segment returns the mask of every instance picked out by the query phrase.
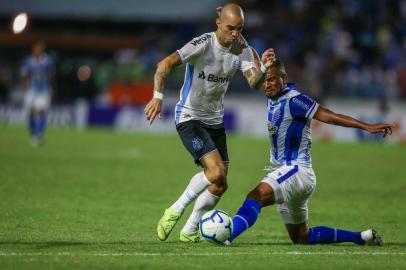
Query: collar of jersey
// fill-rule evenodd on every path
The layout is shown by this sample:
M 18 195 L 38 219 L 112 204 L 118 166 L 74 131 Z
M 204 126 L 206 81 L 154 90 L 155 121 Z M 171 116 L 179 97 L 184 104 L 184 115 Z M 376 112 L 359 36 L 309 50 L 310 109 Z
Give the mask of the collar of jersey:
M 285 98 L 286 94 L 287 94 L 292 91 L 295 91 L 296 93 L 296 84 L 294 83 L 287 83 L 287 85 L 278 95 L 277 99 L 275 100 L 270 99 L 272 104 L 274 104 L 278 103 Z
M 231 47 L 231 46 L 227 48 L 227 47 L 222 46 L 219 42 L 216 35 L 216 32 L 213 32 L 215 44 L 220 50 L 221 51 L 225 52 L 229 52 Z

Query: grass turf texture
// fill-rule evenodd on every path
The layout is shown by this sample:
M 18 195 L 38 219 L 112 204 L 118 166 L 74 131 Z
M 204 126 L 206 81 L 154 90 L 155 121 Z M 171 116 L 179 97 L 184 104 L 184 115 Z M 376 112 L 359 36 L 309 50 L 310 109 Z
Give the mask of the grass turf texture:
M 406 146 L 385 144 L 351 144 L 314 142 L 312 152 L 318 184 L 310 205 L 310 226 L 322 225 L 360 231 L 373 226 L 384 236 L 384 247 L 368 247 L 351 244 L 296 246 L 291 244 L 281 220 L 274 207 L 264 208 L 256 225 L 235 241 L 231 247 L 216 246 L 208 243 L 182 244 L 178 242 L 179 232 L 190 211 L 190 207 L 167 241 L 162 243 L 155 238 L 156 223 L 163 212 L 185 188 L 191 176 L 199 170 L 194 164 L 176 135 L 126 134 L 102 130 L 78 131 L 49 129 L 45 147 L 31 148 L 24 128 L 0 127 L 0 269 L 231 269 L 344 269 L 406 269 L 405 203 L 406 191 Z M 269 142 L 265 139 L 252 139 L 229 136 L 229 153 L 232 161 L 229 172 L 229 189 L 217 207 L 233 215 L 247 194 L 265 174 L 263 167 L 268 164 Z

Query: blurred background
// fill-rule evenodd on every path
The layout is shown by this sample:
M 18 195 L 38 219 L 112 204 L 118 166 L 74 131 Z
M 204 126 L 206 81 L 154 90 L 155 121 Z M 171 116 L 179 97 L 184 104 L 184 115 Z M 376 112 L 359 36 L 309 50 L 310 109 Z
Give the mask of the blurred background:
M 162 118 L 149 128 L 143 114 L 143 108 L 152 96 L 153 80 L 156 64 L 164 57 L 182 46 L 196 36 L 215 30 L 216 7 L 223 5 L 225 1 L 149 0 L 130 0 L 110 1 L 106 0 L 68 1 L 34 0 L 0 0 L 0 124 L 5 125 L 23 125 L 26 121 L 21 109 L 24 91 L 20 73 L 22 63 L 30 54 L 32 45 L 37 41 L 46 43 L 46 51 L 53 60 L 55 72 L 55 91 L 48 120 L 50 126 L 83 129 L 95 126 L 102 126 L 122 131 L 175 132 L 173 112 L 184 78 L 184 67 L 177 68 L 171 74 L 165 86 L 165 105 Z M 273 47 L 278 57 L 284 59 L 291 82 L 297 82 L 300 90 L 332 109 L 371 122 L 392 121 L 396 126 L 393 141 L 406 142 L 406 0 L 283 0 L 277 1 L 255 0 L 235 1 L 244 8 L 245 16 L 245 27 L 243 33 L 248 41 L 260 54 L 268 47 Z M 265 121 L 265 98 L 261 93 L 250 90 L 243 77 L 239 73 L 231 82 L 225 100 L 225 124 L 229 132 L 253 136 L 267 136 Z M 317 138 L 328 140 L 379 140 L 380 138 L 355 130 L 347 130 L 314 123 L 314 133 Z

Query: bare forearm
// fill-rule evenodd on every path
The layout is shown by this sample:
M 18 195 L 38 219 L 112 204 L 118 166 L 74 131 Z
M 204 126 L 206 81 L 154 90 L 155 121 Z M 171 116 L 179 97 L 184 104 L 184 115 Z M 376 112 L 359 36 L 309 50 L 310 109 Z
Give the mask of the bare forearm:
M 349 116 L 335 113 L 326 108 L 319 106 L 314 116 L 314 119 L 318 120 L 325 123 L 346 127 L 360 128 L 374 134 L 377 133 L 383 133 L 383 138 L 387 135 L 392 135 L 392 129 L 393 125 L 389 124 L 368 124 L 359 120 L 353 118 Z
M 265 78 L 265 74 L 260 71 L 260 70 L 256 68 L 252 68 L 247 71 L 244 74 L 250 87 L 254 89 L 259 89 L 261 86 Z
M 158 64 L 156 72 L 154 76 L 154 90 L 163 94 L 164 84 L 165 81 L 172 69 L 173 68 L 181 64 L 181 60 L 179 54 L 175 52 L 168 56 L 160 62 Z
M 164 83 L 169 74 L 171 70 L 172 69 L 165 64 L 159 64 L 155 74 L 154 77 L 154 91 L 161 92 L 159 93 L 163 93 L 164 85 Z
M 348 127 L 364 129 L 369 125 L 365 123 L 349 116 L 340 114 L 333 114 L 335 115 L 331 115 L 329 119 L 323 122 L 330 124 L 346 127 Z

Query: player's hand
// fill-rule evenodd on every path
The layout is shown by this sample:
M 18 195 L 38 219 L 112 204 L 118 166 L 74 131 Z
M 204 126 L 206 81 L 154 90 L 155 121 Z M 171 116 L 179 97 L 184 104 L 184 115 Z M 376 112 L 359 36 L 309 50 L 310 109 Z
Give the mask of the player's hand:
M 144 109 L 144 112 L 150 125 L 151 125 L 156 117 L 161 118 L 161 116 L 162 100 L 157 98 L 154 98 L 150 100 L 150 101 L 146 106 Z
M 373 134 L 379 133 L 383 133 L 383 137 L 385 137 L 392 134 L 393 125 L 387 124 L 373 124 L 375 125 L 370 125 L 367 127 L 367 131 Z
M 219 6 L 216 8 L 217 18 L 219 18 L 222 10 L 222 6 Z
M 268 48 L 262 55 L 261 60 L 265 67 L 268 68 L 273 65 L 276 61 L 276 56 L 273 48 Z
M 241 33 L 240 33 L 236 40 L 233 43 L 230 50 L 231 53 L 238 56 L 239 55 L 242 53 L 243 49 L 244 49 L 248 47 L 248 43 L 242 35 Z

